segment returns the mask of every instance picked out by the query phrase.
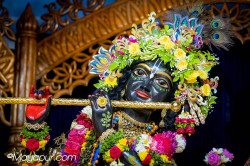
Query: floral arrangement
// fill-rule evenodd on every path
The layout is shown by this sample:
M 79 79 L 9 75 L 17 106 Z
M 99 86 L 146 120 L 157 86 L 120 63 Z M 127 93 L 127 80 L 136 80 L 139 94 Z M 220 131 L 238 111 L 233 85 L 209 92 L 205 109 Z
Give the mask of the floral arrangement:
M 100 88 L 108 91 L 118 85 L 118 80 L 122 75 L 123 69 L 131 65 L 136 60 L 147 61 L 159 58 L 166 64 L 170 64 L 173 81 L 179 84 L 178 88 L 175 93 L 175 99 L 179 101 L 183 106 L 187 103 L 190 107 L 190 113 L 195 123 L 195 125 L 204 124 L 209 111 L 215 103 L 216 97 L 212 94 L 216 93 L 216 89 L 218 85 L 218 77 L 213 78 L 209 78 L 209 73 L 214 65 L 218 64 L 218 59 L 208 51 L 203 51 L 199 50 L 203 43 L 202 37 L 204 25 L 198 23 L 198 18 L 181 17 L 178 13 L 174 15 L 174 23 L 166 22 L 163 28 L 160 27 L 158 22 L 156 22 L 154 17 L 155 13 L 154 12 L 149 15 L 148 20 L 143 20 L 141 29 L 136 27 L 138 26 L 133 25 L 131 33 L 133 34 L 127 38 L 122 36 L 112 42 L 115 43 L 108 51 L 101 47 L 98 54 L 92 57 L 95 59 L 88 64 L 92 67 L 89 73 L 98 74 L 101 79 L 99 81 L 95 86 L 96 88 Z
M 40 150 L 38 149 L 44 148 L 47 143 L 48 143 L 50 138 L 49 131 L 50 129 L 48 125 L 45 125 L 44 129 L 42 129 L 38 131 L 32 131 L 28 130 L 25 126 L 22 127 L 22 131 L 19 138 L 20 138 L 19 142 L 20 141 L 23 147 L 27 148 L 30 152 L 34 152 Z
M 127 151 L 129 150 L 128 143 L 128 141 L 123 134 L 123 132 L 121 131 L 119 131 L 115 133 L 110 135 L 110 136 L 103 141 L 100 147 L 100 153 L 104 153 L 103 158 L 107 163 L 113 162 L 113 165 L 115 165 L 115 160 L 120 158 L 122 152 L 126 150 Z M 122 165 L 122 164 L 118 159 L 118 164 Z
M 186 143 L 185 138 L 178 134 L 174 132 L 168 131 L 169 132 L 165 132 L 156 134 L 152 137 L 146 134 L 143 134 L 139 137 L 137 139 L 134 150 L 137 152 L 142 162 L 142 164 L 146 165 L 148 164 L 153 166 L 162 165 L 172 165 L 174 164 L 174 160 L 172 160 L 172 155 L 175 153 L 180 153 L 185 149 Z
M 22 162 L 22 166 L 42 166 L 42 162 L 38 161 L 34 161 L 36 162 Z
M 219 166 L 223 164 L 227 164 L 225 163 L 230 162 L 234 159 L 234 155 L 227 150 L 228 149 L 218 148 L 213 148 L 205 157 L 204 161 L 209 165 L 214 166 Z
M 91 134 L 93 134 L 93 131 L 91 130 L 93 127 L 92 121 L 90 118 L 88 114 L 84 113 L 85 110 L 87 113 L 88 107 L 86 109 L 82 111 L 80 115 L 77 115 L 77 119 L 74 120 L 71 125 L 71 129 L 69 135 L 68 133 L 68 138 L 66 142 L 65 143 L 65 147 L 62 151 L 62 156 L 65 158 L 67 158 L 67 160 L 61 160 L 59 161 L 59 165 L 71 165 L 76 166 L 79 161 L 80 161 L 81 157 L 81 152 L 82 150 L 86 150 L 87 141 L 91 141 L 89 139 Z M 86 156 L 84 159 L 83 162 L 86 162 Z
M 192 117 L 189 113 L 189 112 L 185 111 L 187 112 L 182 111 L 181 114 L 178 115 L 178 117 L 176 117 L 175 126 L 177 130 L 176 130 L 178 134 L 183 134 L 181 135 L 188 134 L 190 137 L 193 133 L 194 135 L 195 129 L 194 130 L 195 125 L 194 124 L 195 122 Z

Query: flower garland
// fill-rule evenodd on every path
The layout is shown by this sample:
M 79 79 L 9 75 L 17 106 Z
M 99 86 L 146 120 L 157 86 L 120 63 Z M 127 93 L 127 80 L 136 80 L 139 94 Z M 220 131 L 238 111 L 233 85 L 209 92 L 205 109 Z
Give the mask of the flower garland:
M 177 118 L 176 116 L 175 126 L 177 130 L 176 130 L 178 134 L 182 134 L 184 135 L 185 133 L 189 135 L 190 137 L 193 133 L 194 135 L 195 129 L 194 130 L 195 125 L 194 124 L 195 122 L 191 115 L 187 112 L 188 111 L 184 112 L 184 109 L 178 116 Z
M 48 125 L 45 125 L 44 129 L 43 129 L 39 131 L 30 131 L 24 126 L 22 127 L 22 131 L 20 135 L 19 140 L 21 143 L 23 147 L 27 148 L 30 152 L 34 152 L 40 150 L 38 149 L 44 148 L 47 143 L 48 143 L 50 138 L 49 131 L 50 129 Z
M 89 140 L 95 139 L 95 137 L 92 130 L 93 126 L 92 121 L 90 118 L 89 114 L 86 114 L 85 111 L 87 112 L 89 108 L 84 108 L 80 115 L 77 115 L 77 119 L 74 120 L 71 125 L 71 129 L 69 135 L 68 133 L 68 138 L 66 142 L 65 143 L 65 147 L 62 151 L 62 155 L 65 159 L 67 156 L 67 160 L 62 160 L 58 161 L 59 165 L 71 165 L 76 166 L 78 162 L 79 162 L 81 158 L 81 151 L 84 150 L 90 151 L 86 148 L 87 142 L 88 140 L 89 142 L 87 143 L 93 142 Z M 86 161 L 86 156 L 82 156 L 83 157 L 82 162 L 84 163 L 90 161 Z M 74 158 L 71 157 L 74 156 Z
M 213 148 L 205 157 L 204 161 L 209 165 L 214 166 L 220 166 L 222 164 L 226 164 L 224 163 L 230 162 L 234 159 L 234 155 L 227 150 L 228 149 L 218 148 Z
M 185 138 L 178 134 L 174 132 L 168 131 L 169 132 L 165 132 L 156 134 L 152 137 L 146 134 L 141 134 L 141 136 L 135 139 L 131 140 L 132 145 L 130 145 L 131 148 L 136 152 L 137 152 L 142 164 L 146 165 L 148 164 L 153 166 L 162 165 L 171 165 L 175 162 L 172 159 L 172 155 L 175 153 L 180 153 L 184 150 L 186 145 Z
M 128 143 L 129 143 L 128 141 L 123 134 L 123 132 L 121 131 L 119 131 L 115 133 L 110 135 L 110 136 L 103 141 L 100 147 L 100 153 L 103 153 L 103 158 L 105 161 L 110 163 L 113 162 L 112 166 L 113 165 L 115 165 L 115 160 L 120 158 L 121 154 L 123 151 L 127 151 L 129 150 Z M 122 165 L 122 164 L 118 159 L 118 165 Z

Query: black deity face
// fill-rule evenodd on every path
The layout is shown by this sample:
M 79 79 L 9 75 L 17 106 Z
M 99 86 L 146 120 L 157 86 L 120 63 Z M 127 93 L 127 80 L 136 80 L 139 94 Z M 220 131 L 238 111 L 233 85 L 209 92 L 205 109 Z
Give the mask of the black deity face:
M 173 84 L 170 71 L 167 68 L 164 64 L 160 59 L 156 59 L 158 60 L 141 63 L 140 63 L 134 67 L 133 71 L 129 79 L 128 80 L 125 90 L 125 96 L 128 101 L 138 101 L 157 102 L 161 102 L 165 100 L 170 94 L 173 87 Z

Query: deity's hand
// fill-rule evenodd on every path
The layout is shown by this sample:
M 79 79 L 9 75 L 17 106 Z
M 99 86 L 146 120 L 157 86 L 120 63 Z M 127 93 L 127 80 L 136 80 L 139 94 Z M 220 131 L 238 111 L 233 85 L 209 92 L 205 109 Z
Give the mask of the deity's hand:
M 112 121 L 113 111 L 111 103 L 109 97 L 106 92 L 105 93 L 102 89 L 99 94 L 98 92 L 96 95 L 89 95 L 89 99 L 91 104 L 92 110 L 92 119 L 94 127 L 95 132 L 98 137 L 100 137 L 102 133 L 106 131 L 107 129 L 112 128 Z
M 29 123 L 33 124 L 38 123 L 42 123 L 48 115 L 50 110 L 51 104 L 51 99 L 52 95 L 49 95 L 49 88 L 47 87 L 46 86 L 45 90 L 38 91 L 34 89 L 34 87 L 32 84 L 30 91 L 30 95 L 28 96 L 33 98 L 40 99 L 45 98 L 47 99 L 45 104 L 28 104 L 26 110 L 26 121 Z

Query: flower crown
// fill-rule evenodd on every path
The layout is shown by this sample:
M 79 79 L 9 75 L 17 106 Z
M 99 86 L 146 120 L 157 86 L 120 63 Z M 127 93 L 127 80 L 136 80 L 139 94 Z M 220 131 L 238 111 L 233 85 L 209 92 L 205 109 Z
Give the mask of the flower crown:
M 165 64 L 169 63 L 173 79 L 173 82 L 179 82 L 178 88 L 175 92 L 175 97 L 182 105 L 189 104 L 190 108 L 189 112 L 194 120 L 196 125 L 204 124 L 210 108 L 216 103 L 215 101 L 216 97 L 212 95 L 216 92 L 219 78 L 217 77 L 209 79 L 209 72 L 214 65 L 218 64 L 218 59 L 208 51 L 201 51 L 200 49 L 205 42 L 208 45 L 217 45 L 223 48 L 229 45 L 224 39 L 225 35 L 221 34 L 222 30 L 222 20 L 218 19 L 214 19 L 206 22 L 204 24 L 198 23 L 198 18 L 189 18 L 189 16 L 182 17 L 175 13 L 173 23 L 167 22 L 165 23 L 163 28 L 161 28 L 153 16 L 157 16 L 153 11 L 146 20 L 142 21 L 141 28 L 139 28 L 134 24 L 131 31 L 132 35 L 127 38 L 122 36 L 113 41 L 114 45 L 113 44 L 109 50 L 105 50 L 102 46 L 99 50 L 98 54 L 93 56 L 93 60 L 89 64 L 92 68 L 89 73 L 98 74 L 100 78 L 99 83 L 95 84 L 95 88 L 100 88 L 108 91 L 118 85 L 118 80 L 122 75 L 123 69 L 131 65 L 136 60 L 147 61 L 154 60 L 157 58 L 161 59 Z M 214 32 L 208 37 L 208 32 Z M 207 24 L 208 24 L 212 27 L 208 29 Z M 182 113 L 186 112 L 183 107 Z M 210 31 L 213 27 L 214 31 Z

